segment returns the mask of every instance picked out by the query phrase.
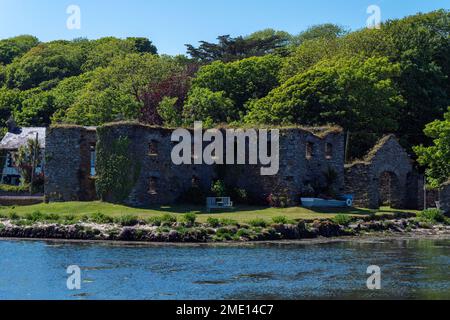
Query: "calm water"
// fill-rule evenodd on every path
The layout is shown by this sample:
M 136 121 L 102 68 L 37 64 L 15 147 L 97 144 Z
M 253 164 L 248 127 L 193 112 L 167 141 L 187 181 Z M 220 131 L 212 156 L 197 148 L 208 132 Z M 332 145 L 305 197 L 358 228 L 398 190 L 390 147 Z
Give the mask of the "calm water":
M 163 246 L 143 247 L 96 244 L 62 243 L 39 241 L 0 241 L 0 299 L 252 299 L 256 298 L 291 299 L 332 298 L 450 298 L 450 240 L 375 240 L 360 242 L 343 242 L 319 244 L 290 244 L 262 245 L 247 247 L 215 247 Z M 377 292 L 366 290 L 366 270 L 369 265 L 379 265 L 382 270 L 382 289 Z M 82 271 L 82 286 L 80 291 L 69 291 L 66 286 L 66 268 L 70 265 L 79 265 Z

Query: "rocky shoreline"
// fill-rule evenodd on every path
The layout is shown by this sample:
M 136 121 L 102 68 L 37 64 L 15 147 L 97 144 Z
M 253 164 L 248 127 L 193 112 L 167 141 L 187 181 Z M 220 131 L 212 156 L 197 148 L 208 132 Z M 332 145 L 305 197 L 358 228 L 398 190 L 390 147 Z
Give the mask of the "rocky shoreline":
M 125 226 L 115 223 L 102 224 L 89 222 L 79 222 L 72 224 L 67 224 L 38 222 L 28 225 L 21 225 L 17 221 L 5 219 L 0 220 L 0 238 L 43 239 L 67 240 L 106 241 L 135 242 L 166 243 L 193 243 L 248 242 L 276 241 L 281 240 L 324 239 L 340 237 L 354 237 L 372 235 L 380 235 L 384 236 L 395 235 L 435 236 L 450 235 L 450 225 L 419 221 L 415 218 L 380 219 L 371 220 L 367 219 L 357 219 L 345 224 L 340 224 L 328 219 L 309 221 L 300 221 L 295 224 L 273 224 L 262 227 L 243 225 L 222 225 L 212 226 L 206 223 L 193 223 L 177 222 L 158 226 L 142 223 L 138 221 L 132 226 Z

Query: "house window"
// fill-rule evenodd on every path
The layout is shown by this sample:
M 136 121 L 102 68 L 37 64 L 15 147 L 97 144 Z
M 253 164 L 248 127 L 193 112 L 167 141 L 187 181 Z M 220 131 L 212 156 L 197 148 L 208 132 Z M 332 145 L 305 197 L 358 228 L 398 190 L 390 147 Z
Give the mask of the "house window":
M 90 175 L 91 177 L 95 177 L 96 175 L 96 147 L 95 145 L 91 145 L 90 148 Z
M 149 155 L 152 156 L 157 156 L 158 154 L 158 142 L 154 140 L 152 140 L 149 144 Z
M 155 177 L 151 177 L 149 183 L 149 194 L 154 195 L 158 194 L 157 193 L 157 185 L 158 179 Z
M 314 155 L 314 143 L 308 142 L 307 142 L 306 147 L 306 157 L 307 159 L 311 159 Z
M 333 145 L 330 143 L 326 143 L 325 148 L 325 155 L 326 159 L 330 160 L 331 159 L 333 158 Z

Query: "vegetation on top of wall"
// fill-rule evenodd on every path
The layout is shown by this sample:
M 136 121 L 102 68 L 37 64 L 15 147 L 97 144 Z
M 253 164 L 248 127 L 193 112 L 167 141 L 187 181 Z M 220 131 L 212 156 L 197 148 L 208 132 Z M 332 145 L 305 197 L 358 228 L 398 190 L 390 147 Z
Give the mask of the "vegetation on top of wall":
M 129 149 L 130 142 L 128 138 L 124 137 L 112 138 L 108 135 L 109 131 L 104 128 L 98 128 L 97 132 L 98 134 L 96 172 L 96 187 L 97 193 L 102 200 L 107 200 L 113 202 L 123 202 L 129 195 L 139 176 L 141 167 L 140 163 L 135 159 Z

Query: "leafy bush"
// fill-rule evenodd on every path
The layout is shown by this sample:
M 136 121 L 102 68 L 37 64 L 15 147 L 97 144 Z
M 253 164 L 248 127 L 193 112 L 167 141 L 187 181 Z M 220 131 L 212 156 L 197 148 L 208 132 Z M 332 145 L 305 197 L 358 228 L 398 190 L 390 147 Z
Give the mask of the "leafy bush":
M 219 238 L 226 240 L 231 240 L 234 234 L 235 233 L 231 230 L 226 228 L 221 228 L 217 230 L 216 235 Z
M 102 213 L 98 212 L 93 214 L 89 217 L 87 217 L 87 221 L 88 221 L 100 224 L 106 224 L 111 223 L 115 220 L 114 219 Z
M 266 200 L 269 206 L 273 207 L 284 208 L 288 206 L 291 201 L 289 193 L 287 189 L 279 191 L 275 192 L 274 192 L 269 195 Z
M 50 213 L 52 214 L 45 214 L 44 216 L 44 220 L 49 221 L 57 222 L 58 221 L 61 219 L 61 216 L 55 213 Z
M 244 189 L 238 188 L 234 188 L 231 193 L 232 200 L 236 203 L 243 204 L 249 204 L 249 199 L 247 191 Z
M 339 225 L 345 226 L 349 225 L 352 220 L 352 219 L 349 215 L 343 214 L 338 214 L 331 220 L 335 223 Z
M 261 227 L 263 228 L 267 226 L 267 222 L 263 219 L 259 218 L 255 219 L 254 219 L 248 222 L 251 226 L 256 227 Z
M 239 229 L 237 233 L 236 234 L 239 238 L 242 237 L 249 237 L 251 233 L 249 230 L 245 229 Z
M 291 222 L 287 217 L 283 216 L 279 216 L 277 217 L 273 217 L 272 220 L 274 223 L 281 224 L 289 224 Z
M 20 226 L 29 226 L 33 225 L 34 222 L 30 220 L 22 219 L 18 220 L 15 220 L 14 223 L 15 225 Z
M 187 213 L 183 216 L 183 220 L 187 223 L 192 224 L 190 225 L 194 225 L 197 218 L 196 214 L 192 213 Z
M 16 220 L 20 219 L 20 217 L 17 213 L 13 212 L 11 212 L 8 214 L 8 218 L 11 220 Z
M 172 224 L 176 222 L 177 222 L 177 220 L 176 216 L 169 214 L 164 214 L 161 218 L 162 225 L 163 224 Z
M 154 226 L 161 226 L 162 222 L 162 217 L 158 216 L 153 216 L 155 217 L 151 217 L 147 218 L 146 222 L 151 225 Z
M 236 220 L 225 218 L 221 219 L 220 220 L 220 224 L 224 226 L 233 226 L 238 225 L 238 222 Z
M 42 221 L 46 220 L 45 219 L 45 215 L 43 214 L 39 211 L 35 211 L 32 213 L 28 213 L 25 215 L 25 219 L 33 222 Z
M 207 224 L 212 227 L 215 228 L 219 226 L 220 224 L 220 220 L 216 218 L 210 217 L 207 220 Z
M 425 222 L 438 223 L 442 223 L 446 222 L 446 218 L 442 212 L 438 209 L 428 209 L 418 213 L 417 218 L 421 221 Z
M 73 214 L 69 214 L 63 217 L 63 223 L 66 224 L 72 224 L 76 222 L 77 218 L 77 216 Z
M 227 192 L 225 184 L 222 180 L 217 180 L 219 181 L 214 182 L 211 188 L 211 192 L 216 196 L 219 197 L 223 197 L 227 196 Z
M 138 224 L 139 224 L 139 220 L 137 216 L 131 215 L 124 215 L 114 219 L 116 220 L 114 221 L 123 226 L 134 226 Z

